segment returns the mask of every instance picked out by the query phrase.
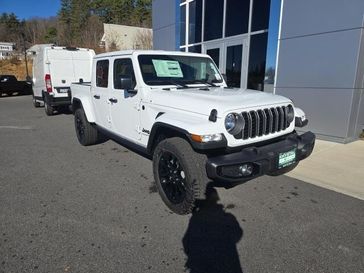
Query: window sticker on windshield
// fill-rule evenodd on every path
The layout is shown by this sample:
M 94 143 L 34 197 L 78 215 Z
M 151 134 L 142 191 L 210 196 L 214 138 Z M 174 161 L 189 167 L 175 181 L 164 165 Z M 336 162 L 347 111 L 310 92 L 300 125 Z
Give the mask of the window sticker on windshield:
M 153 59 L 152 61 L 158 77 L 168 77 L 183 78 L 183 74 L 178 61 L 164 60 L 157 60 Z

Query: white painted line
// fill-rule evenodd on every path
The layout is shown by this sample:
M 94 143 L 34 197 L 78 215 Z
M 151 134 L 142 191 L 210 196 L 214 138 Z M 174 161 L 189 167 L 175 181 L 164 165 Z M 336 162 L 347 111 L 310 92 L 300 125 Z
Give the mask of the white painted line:
M 33 128 L 29 126 L 0 126 L 0 129 L 8 129 L 23 130 L 30 130 Z

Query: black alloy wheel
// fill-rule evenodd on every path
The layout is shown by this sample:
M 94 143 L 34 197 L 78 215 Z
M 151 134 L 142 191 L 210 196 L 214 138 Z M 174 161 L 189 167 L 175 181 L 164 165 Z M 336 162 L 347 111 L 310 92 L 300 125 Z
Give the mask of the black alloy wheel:
M 84 140 L 85 134 L 85 126 L 83 121 L 80 115 L 75 115 L 76 127 L 76 131 L 78 138 L 80 141 Z
M 158 172 L 161 184 L 162 187 L 167 197 L 171 203 L 175 204 L 179 204 L 185 199 L 186 195 L 186 187 L 185 182 L 186 176 L 183 167 L 177 157 L 168 151 L 164 151 L 161 156 L 159 161 L 158 168 Z

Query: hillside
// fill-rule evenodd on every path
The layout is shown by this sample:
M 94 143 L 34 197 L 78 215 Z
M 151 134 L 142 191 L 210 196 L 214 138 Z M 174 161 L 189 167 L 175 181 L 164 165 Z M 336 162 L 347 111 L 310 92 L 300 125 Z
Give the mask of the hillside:
M 5 60 L 0 60 L 0 75 L 7 74 L 14 75 L 16 76 L 18 80 L 25 80 L 26 78 L 26 72 L 25 61 L 23 60 L 18 60 L 15 58 L 11 58 L 13 59 Z M 32 76 L 32 61 L 28 59 L 28 65 L 29 75 Z

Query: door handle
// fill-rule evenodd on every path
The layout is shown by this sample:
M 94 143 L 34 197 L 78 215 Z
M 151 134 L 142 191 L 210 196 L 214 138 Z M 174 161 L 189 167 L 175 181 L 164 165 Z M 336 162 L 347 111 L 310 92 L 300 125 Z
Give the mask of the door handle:
M 100 95 L 94 95 L 93 97 L 96 99 L 100 99 Z
M 115 98 L 109 98 L 109 101 L 112 103 L 116 103 L 119 101 Z

